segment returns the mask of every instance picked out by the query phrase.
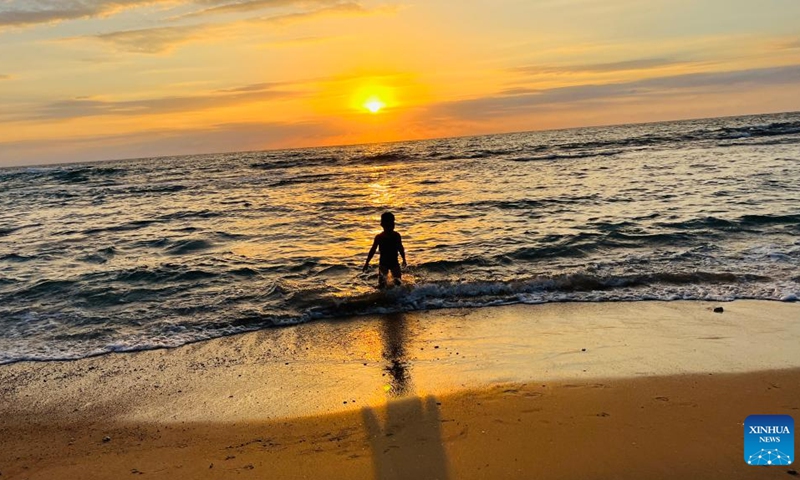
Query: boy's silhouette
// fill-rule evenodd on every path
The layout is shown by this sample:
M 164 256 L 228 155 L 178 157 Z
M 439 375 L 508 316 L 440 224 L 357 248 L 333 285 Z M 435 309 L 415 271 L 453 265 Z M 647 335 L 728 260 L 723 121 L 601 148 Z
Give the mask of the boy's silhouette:
M 402 263 L 403 267 L 407 266 L 404 248 L 402 244 L 401 235 L 394 231 L 395 223 L 395 218 L 393 214 L 389 212 L 384 212 L 381 217 L 381 225 L 384 231 L 376 236 L 363 268 L 365 272 L 369 269 L 369 264 L 375 253 L 378 248 L 380 251 L 379 266 L 379 288 L 384 288 L 386 285 L 386 276 L 391 271 L 396 286 L 400 284 L 402 275 L 400 266 L 398 262 L 398 253 L 402 258 Z

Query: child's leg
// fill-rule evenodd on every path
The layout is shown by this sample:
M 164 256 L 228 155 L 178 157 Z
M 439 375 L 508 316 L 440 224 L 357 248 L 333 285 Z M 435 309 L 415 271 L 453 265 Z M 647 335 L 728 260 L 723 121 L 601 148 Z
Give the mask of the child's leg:
M 396 285 L 401 285 L 401 281 L 402 273 L 400 268 L 399 265 L 394 267 L 391 270 L 395 286 Z
M 380 266 L 379 267 L 378 288 L 382 289 L 386 287 L 386 277 L 388 273 L 388 269 L 386 267 Z

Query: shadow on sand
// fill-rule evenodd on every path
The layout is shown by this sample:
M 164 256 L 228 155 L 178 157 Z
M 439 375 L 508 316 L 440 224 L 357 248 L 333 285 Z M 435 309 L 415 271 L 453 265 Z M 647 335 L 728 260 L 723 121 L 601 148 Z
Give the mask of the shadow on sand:
M 390 384 L 387 393 L 393 397 L 401 397 L 390 401 L 382 408 L 363 408 L 362 415 L 371 448 L 375 478 L 380 480 L 401 479 L 442 480 L 447 478 L 447 457 L 442 441 L 441 420 L 437 401 L 435 397 L 404 396 L 413 392 L 405 346 L 408 336 L 408 325 L 402 313 L 385 316 L 382 327 L 383 357 L 387 363 L 384 369 L 389 377 Z M 385 415 L 382 420 L 380 414 L 384 411 Z

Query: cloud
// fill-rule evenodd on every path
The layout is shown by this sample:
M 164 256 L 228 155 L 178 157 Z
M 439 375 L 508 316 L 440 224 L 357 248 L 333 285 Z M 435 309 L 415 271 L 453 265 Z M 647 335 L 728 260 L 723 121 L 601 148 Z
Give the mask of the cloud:
M 200 6 L 200 10 L 169 19 L 169 20 L 229 13 L 245 13 L 262 9 L 293 6 L 320 5 L 331 5 L 334 10 L 348 9 L 353 10 L 360 8 L 356 3 L 339 3 L 339 0 L 242 0 L 238 1 L 222 0 L 0 0 L 0 27 L 21 27 L 83 19 L 110 16 L 129 9 L 154 5 L 166 5 L 170 6 L 185 5 Z M 289 20 L 289 14 L 284 20 Z M 300 13 L 295 16 L 304 16 Z
M 184 26 L 162 27 L 121 31 L 97 35 L 92 38 L 111 44 L 116 48 L 120 50 L 137 53 L 155 54 L 166 52 L 181 44 L 200 39 L 208 39 L 213 37 L 212 27 L 205 25 L 194 25 L 190 26 Z
M 351 16 L 368 15 L 376 12 L 379 10 L 368 10 L 360 4 L 355 2 L 348 2 L 344 3 L 337 3 L 333 5 L 310 11 L 252 19 L 248 22 L 254 23 L 276 25 L 287 25 L 319 18 L 334 16 Z
M 172 26 L 120 31 L 86 37 L 77 37 L 72 39 L 93 39 L 110 44 L 118 50 L 137 53 L 156 54 L 167 52 L 179 45 L 194 41 L 213 40 L 240 27 L 253 26 L 286 26 L 305 21 L 334 16 L 353 16 L 368 15 L 388 10 L 384 9 L 370 10 L 355 2 L 340 3 L 310 11 L 263 17 L 257 17 L 232 23 L 209 23 L 185 26 Z
M 0 143 L 0 166 L 41 164 L 46 163 L 81 162 L 128 158 L 141 158 L 214 152 L 236 152 L 262 150 L 269 148 L 286 148 L 299 144 L 318 143 L 324 138 L 336 133 L 328 126 L 320 123 L 310 122 L 284 123 L 273 122 L 269 123 L 241 123 L 212 125 L 206 128 L 187 130 L 155 130 L 125 134 L 92 136 L 79 138 L 47 139 Z
M 0 74 L 0 80 L 8 80 L 12 78 L 12 76 L 10 75 L 4 74 Z
M 197 17 L 218 14 L 244 13 L 258 10 L 288 6 L 299 4 L 335 4 L 339 0 L 249 0 L 247 1 L 239 1 L 227 3 L 209 8 L 207 8 L 176 17 L 178 19 Z
M 607 63 L 568 65 L 533 65 L 514 68 L 510 71 L 531 75 L 558 74 L 593 73 L 601 73 L 622 71 L 643 70 L 652 69 L 686 63 L 666 58 L 645 58 L 631 60 Z
M 125 9 L 137 7 L 162 2 L 166 0 L 115 0 L 111 1 L 103 0 L 10 0 L 0 4 L 0 26 L 21 26 L 50 23 L 109 15 Z
M 6 118 L 12 120 L 51 120 L 98 116 L 126 116 L 153 115 L 204 110 L 247 103 L 296 97 L 303 94 L 295 91 L 278 90 L 274 87 L 279 84 L 258 84 L 198 95 L 177 96 L 121 101 L 110 101 L 93 98 L 78 98 L 50 103 L 34 110 L 32 114 Z
M 253 84 L 225 89 L 218 90 L 218 92 L 223 93 L 232 93 L 251 92 L 262 91 L 285 85 L 285 83 L 277 82 L 269 82 L 267 83 L 261 83 Z
M 653 78 L 621 83 L 582 85 L 539 90 L 529 89 L 508 90 L 496 96 L 442 103 L 431 107 L 428 114 L 454 118 L 483 119 L 526 114 L 568 104 L 587 102 L 596 102 L 618 98 L 632 98 L 675 93 L 700 91 L 704 93 L 713 93 L 735 87 L 739 88 L 747 86 L 760 87 L 775 85 L 796 84 L 800 81 L 800 64 L 790 66 L 732 71 L 686 74 Z

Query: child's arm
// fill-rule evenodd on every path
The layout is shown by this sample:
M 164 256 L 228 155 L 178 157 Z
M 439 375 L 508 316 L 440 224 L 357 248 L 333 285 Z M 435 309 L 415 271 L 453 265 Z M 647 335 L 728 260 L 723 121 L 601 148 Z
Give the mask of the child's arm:
M 398 249 L 403 261 L 402 266 L 405 267 L 407 266 L 406 258 L 405 253 L 404 247 L 402 243 L 402 239 L 399 233 L 398 234 L 399 243 L 399 247 Z
M 372 246 L 368 254 L 368 256 L 364 265 L 363 270 L 364 271 L 366 272 L 369 266 L 369 264 L 375 253 L 377 249 L 378 245 L 378 237 L 376 236 Z

